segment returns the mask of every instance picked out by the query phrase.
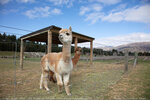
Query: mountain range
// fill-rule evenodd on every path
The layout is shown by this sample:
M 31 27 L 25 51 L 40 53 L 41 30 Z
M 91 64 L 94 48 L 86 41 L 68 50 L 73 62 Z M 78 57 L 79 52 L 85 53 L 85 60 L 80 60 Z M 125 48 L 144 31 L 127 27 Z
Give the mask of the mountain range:
M 100 48 L 108 51 L 114 49 L 115 49 L 119 51 L 123 51 L 127 49 L 128 51 L 135 52 L 133 51 L 142 52 L 150 52 L 150 42 L 135 42 L 137 43 L 132 43 L 118 46 L 114 47 L 108 46 L 110 47 L 106 47 Z

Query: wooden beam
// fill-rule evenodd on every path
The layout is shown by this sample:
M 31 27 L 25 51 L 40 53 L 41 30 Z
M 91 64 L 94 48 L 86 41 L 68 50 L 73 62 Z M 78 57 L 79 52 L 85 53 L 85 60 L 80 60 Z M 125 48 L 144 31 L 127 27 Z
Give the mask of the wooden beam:
M 21 39 L 20 52 L 20 67 L 22 71 L 23 69 L 23 62 L 24 50 L 24 43 L 23 39 Z
M 48 44 L 47 42 L 48 45 L 47 50 L 48 48 L 47 53 L 50 53 L 52 48 L 52 33 L 49 29 L 48 31 Z
M 26 39 L 27 41 L 29 37 L 30 38 L 44 33 L 48 31 L 46 29 L 46 31 L 35 33 L 37 34 L 34 34 L 21 38 L 25 40 Z
M 78 39 L 79 38 L 75 37 L 75 41 L 74 42 L 75 46 L 74 50 L 76 50 L 78 41 Z
M 77 38 L 85 40 L 92 41 L 93 39 L 88 38 L 80 35 L 72 34 L 73 37 L 77 37 Z
M 90 41 L 90 61 L 92 64 L 93 58 L 93 41 L 94 40 Z

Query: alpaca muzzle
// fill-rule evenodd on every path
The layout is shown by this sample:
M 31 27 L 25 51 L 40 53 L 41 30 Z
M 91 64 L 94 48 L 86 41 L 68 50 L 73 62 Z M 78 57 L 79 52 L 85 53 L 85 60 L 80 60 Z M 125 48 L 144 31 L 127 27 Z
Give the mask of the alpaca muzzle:
M 63 38 L 62 34 L 61 36 L 60 34 L 59 37 L 58 37 L 61 42 L 62 42 Z

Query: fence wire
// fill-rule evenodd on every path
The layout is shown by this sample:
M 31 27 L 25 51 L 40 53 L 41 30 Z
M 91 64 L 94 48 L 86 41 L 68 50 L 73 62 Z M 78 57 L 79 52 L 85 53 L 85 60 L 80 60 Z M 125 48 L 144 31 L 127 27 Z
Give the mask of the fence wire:
M 1 76 L 1 80 L 0 84 L 2 88 L 1 89 L 1 93 L 0 97 L 3 98 L 8 97 L 12 97 L 21 99 L 21 97 L 23 97 L 22 99 L 27 99 L 31 98 L 33 99 L 42 98 L 45 100 L 47 96 L 52 99 L 70 99 L 65 97 L 65 92 L 62 94 L 57 94 L 57 85 L 49 81 L 49 86 L 52 92 L 48 93 L 44 90 L 40 90 L 39 88 L 39 84 L 41 72 L 41 68 L 40 63 L 41 57 L 45 55 L 47 49 L 45 45 L 45 52 L 44 52 L 40 54 L 37 52 L 32 52 L 30 53 L 25 51 L 24 60 L 24 70 L 20 70 L 19 59 L 19 55 L 17 51 L 17 43 L 4 42 L 0 42 L 0 43 L 5 44 L 13 44 L 16 46 L 11 46 L 13 50 L 9 51 L 14 53 L 12 54 L 7 54 L 9 52 L 1 52 L 6 54 L 0 54 L 2 55 L 0 59 Z M 129 69 L 132 68 L 133 64 L 134 56 L 128 56 L 128 59 L 125 59 L 125 58 L 125 56 L 113 56 L 97 55 L 92 57 L 94 61 L 91 65 L 90 60 L 90 54 L 87 52 L 86 54 L 82 54 L 80 55 L 80 59 L 77 65 L 74 69 L 71 75 L 71 88 L 75 96 L 72 97 L 73 100 L 79 99 L 87 100 L 91 100 L 95 98 L 92 93 L 90 95 L 89 91 L 95 93 L 97 93 L 97 89 L 99 88 L 101 92 L 100 97 L 102 97 L 106 92 L 105 90 L 110 86 L 116 83 L 121 77 L 124 72 L 125 64 L 125 60 L 128 62 L 128 65 Z M 56 98 L 52 95 L 58 95 L 62 98 Z M 72 56 L 73 58 L 75 54 L 73 52 Z M 7 69 L 3 69 L 3 66 L 7 67 L 5 68 Z M 8 89 L 6 89 L 6 85 L 8 85 Z M 31 45 L 35 47 L 37 46 L 35 45 Z M 10 67 L 14 67 L 11 70 Z M 79 90 L 74 90 L 77 88 Z M 98 44 L 101 45 L 103 44 Z

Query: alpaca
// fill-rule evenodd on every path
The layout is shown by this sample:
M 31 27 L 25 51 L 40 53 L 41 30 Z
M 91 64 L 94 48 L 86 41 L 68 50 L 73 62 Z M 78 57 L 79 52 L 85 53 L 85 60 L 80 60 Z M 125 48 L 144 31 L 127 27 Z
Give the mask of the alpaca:
M 75 50 L 75 54 L 73 58 L 72 59 L 73 67 L 77 67 L 76 66 L 79 60 L 81 53 L 81 48 L 76 48 Z M 56 78 L 55 80 L 54 72 L 50 71 L 49 72 L 49 81 L 53 81 L 51 82 L 56 83 Z
M 73 68 L 73 66 L 71 58 L 71 51 L 72 35 L 72 29 L 70 26 L 69 30 L 67 29 L 61 29 L 59 32 L 59 39 L 62 44 L 63 44 L 63 48 L 62 52 L 58 53 L 49 53 L 46 55 L 42 57 L 41 61 L 42 71 L 40 83 L 40 89 L 44 88 L 43 87 L 48 91 L 49 91 L 48 84 L 47 80 L 48 80 L 49 71 L 53 72 L 54 74 L 55 72 L 58 88 L 58 92 L 62 92 L 62 88 L 64 84 L 65 90 L 67 95 L 71 95 L 69 87 L 69 82 L 70 74 Z
M 75 54 L 73 59 L 72 57 L 73 67 L 77 67 L 76 66 L 79 60 L 81 53 L 81 48 L 76 48 L 75 50 Z

